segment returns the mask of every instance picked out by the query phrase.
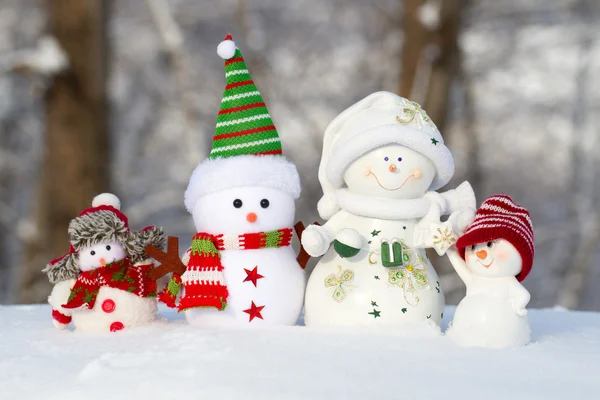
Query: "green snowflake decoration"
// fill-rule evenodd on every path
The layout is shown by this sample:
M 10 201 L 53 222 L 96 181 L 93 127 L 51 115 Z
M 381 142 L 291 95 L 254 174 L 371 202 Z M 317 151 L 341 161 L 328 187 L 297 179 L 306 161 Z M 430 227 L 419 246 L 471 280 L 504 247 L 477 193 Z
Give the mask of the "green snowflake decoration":
M 353 271 L 349 270 L 342 270 L 341 264 L 338 268 L 338 274 L 331 274 L 326 277 L 324 282 L 325 288 L 334 288 L 332 295 L 333 300 L 339 303 L 343 302 L 346 297 L 346 290 L 351 288 L 351 283 L 354 279 L 355 275 Z

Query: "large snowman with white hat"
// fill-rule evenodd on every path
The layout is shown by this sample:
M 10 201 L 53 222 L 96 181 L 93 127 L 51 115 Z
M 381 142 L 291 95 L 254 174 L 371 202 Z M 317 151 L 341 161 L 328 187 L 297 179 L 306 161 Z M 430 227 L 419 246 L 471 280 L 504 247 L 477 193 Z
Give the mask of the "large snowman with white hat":
M 437 274 L 426 255 L 425 248 L 432 247 L 441 255 L 455 242 L 457 235 L 472 219 L 476 199 L 469 184 L 465 182 L 456 189 L 441 194 L 433 191 L 447 185 L 454 172 L 454 159 L 434 123 L 418 104 L 388 92 L 377 92 L 360 101 L 339 115 L 328 127 L 325 133 L 319 178 L 324 194 L 318 205 L 319 215 L 328 222 L 322 226 L 311 225 L 303 233 L 302 244 L 311 256 L 323 256 L 310 276 L 305 298 L 305 322 L 307 326 L 401 326 L 430 321 L 440 325 L 445 304 L 443 292 Z M 446 222 L 439 220 L 443 214 L 450 216 Z
M 211 327 L 295 325 L 301 312 L 306 281 L 304 271 L 296 260 L 296 255 L 291 246 L 295 213 L 295 201 L 300 195 L 300 180 L 296 167 L 283 156 L 280 139 L 262 97 L 250 76 L 242 54 L 229 35 L 218 47 L 218 53 L 225 61 L 226 84 L 209 157 L 198 165 L 191 176 L 185 195 L 185 206 L 192 215 L 197 232 L 192 239 L 191 247 L 180 261 L 171 254 L 156 255 L 166 269 L 175 272 L 165 292 L 158 297 L 168 305 L 185 312 L 187 321 L 193 325 Z

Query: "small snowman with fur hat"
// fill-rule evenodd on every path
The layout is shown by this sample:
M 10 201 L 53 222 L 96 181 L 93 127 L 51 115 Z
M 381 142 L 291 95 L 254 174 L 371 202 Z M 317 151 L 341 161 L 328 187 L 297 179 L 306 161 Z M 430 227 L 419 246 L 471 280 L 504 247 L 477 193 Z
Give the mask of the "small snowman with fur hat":
M 262 97 L 250 76 L 242 54 L 229 35 L 218 47 L 217 52 L 224 60 L 226 84 L 209 157 L 198 165 L 192 174 L 185 195 L 185 206 L 192 216 L 197 232 L 192 239 L 190 248 L 180 260 L 177 250 L 176 238 L 169 238 L 169 250 L 165 253 L 148 248 L 148 252 L 161 263 L 153 276 L 157 278 L 169 272 L 173 273 L 166 290 L 159 295 L 161 301 L 185 314 L 188 324 L 206 327 L 258 327 L 296 324 L 302 308 L 305 285 L 305 273 L 296 260 L 296 255 L 291 246 L 295 213 L 295 201 L 300 195 L 300 180 L 296 167 L 282 155 L 281 141 Z
M 95 197 L 90 208 L 84 210 L 69 225 L 70 249 L 67 254 L 50 262 L 44 269 L 54 287 L 48 300 L 52 308 L 53 324 L 60 329 L 65 329 L 72 321 L 76 331 L 91 332 L 113 332 L 152 322 L 155 318 L 157 310 L 156 291 L 156 282 L 148 276 L 154 268 L 153 260 L 145 253 L 146 246 L 150 244 L 160 248 L 164 246 L 165 237 L 162 229 L 150 226 L 138 232 L 130 232 L 127 217 L 120 210 L 120 201 L 114 194 L 105 193 Z
M 307 326 L 406 326 L 423 323 L 440 325 L 445 303 L 438 276 L 426 255 L 425 248 L 435 248 L 440 256 L 455 242 L 457 235 L 474 214 L 475 200 L 472 188 L 466 181 L 456 189 L 441 193 L 434 192 L 448 183 L 454 172 L 453 158 L 436 126 L 419 104 L 388 92 L 377 92 L 360 101 L 339 115 L 325 130 L 319 178 L 324 194 L 318 205 L 319 214 L 327 221 L 323 226 L 311 225 L 303 232 L 302 243 L 306 251 L 313 257 L 323 256 L 311 274 L 307 287 L 305 305 L 305 322 Z M 445 222 L 441 222 L 441 215 L 451 215 Z
M 526 307 L 530 299 L 530 294 L 521 284 L 531 270 L 534 257 L 534 233 L 529 213 L 526 209 L 518 205 L 508 195 L 494 195 L 485 200 L 477 212 L 474 220 L 463 236 L 458 239 L 455 248 L 450 249 L 447 253 L 452 264 L 467 288 L 466 296 L 458 305 L 452 322 L 446 333 L 454 342 L 465 347 L 507 348 L 526 345 L 530 340 L 530 329 L 528 324 Z

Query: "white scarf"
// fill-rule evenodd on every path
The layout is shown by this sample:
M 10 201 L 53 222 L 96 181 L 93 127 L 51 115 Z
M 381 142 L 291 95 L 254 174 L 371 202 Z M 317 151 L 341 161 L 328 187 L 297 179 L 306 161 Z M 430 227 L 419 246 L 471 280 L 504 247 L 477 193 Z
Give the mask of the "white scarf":
M 419 219 L 425 216 L 430 208 L 431 203 L 429 199 L 425 198 L 409 199 L 396 199 L 378 198 L 351 192 L 346 188 L 336 190 L 337 201 L 341 209 L 355 215 L 371 218 L 386 220 L 400 220 Z

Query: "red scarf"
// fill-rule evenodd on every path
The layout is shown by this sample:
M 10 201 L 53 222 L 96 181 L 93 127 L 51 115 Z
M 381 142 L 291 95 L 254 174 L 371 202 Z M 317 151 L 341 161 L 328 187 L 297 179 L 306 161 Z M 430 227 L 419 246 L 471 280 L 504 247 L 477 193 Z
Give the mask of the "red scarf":
M 187 252 L 190 256 L 186 271 L 182 276 L 174 274 L 165 290 L 159 296 L 159 300 L 163 302 L 168 306 L 173 308 L 177 307 L 179 311 L 201 307 L 213 307 L 223 311 L 227 305 L 228 291 L 223 272 L 224 268 L 222 264 L 220 251 L 236 249 L 245 250 L 268 248 L 285 247 L 290 245 L 293 234 L 291 227 L 275 231 L 250 233 L 239 235 L 213 235 L 206 233 L 197 233 L 192 240 L 192 248 Z M 183 284 L 185 292 L 178 305 L 176 303 L 176 298 Z
M 149 273 L 154 267 L 152 263 L 143 265 L 132 266 L 130 260 L 127 258 L 123 260 L 116 261 L 99 268 L 89 271 L 85 271 L 80 273 L 72 289 L 66 304 L 61 306 L 66 309 L 78 309 L 82 308 L 93 309 L 96 301 L 97 296 L 101 287 L 109 287 L 125 291 L 133 294 L 139 297 L 156 297 L 156 282 L 149 278 Z

